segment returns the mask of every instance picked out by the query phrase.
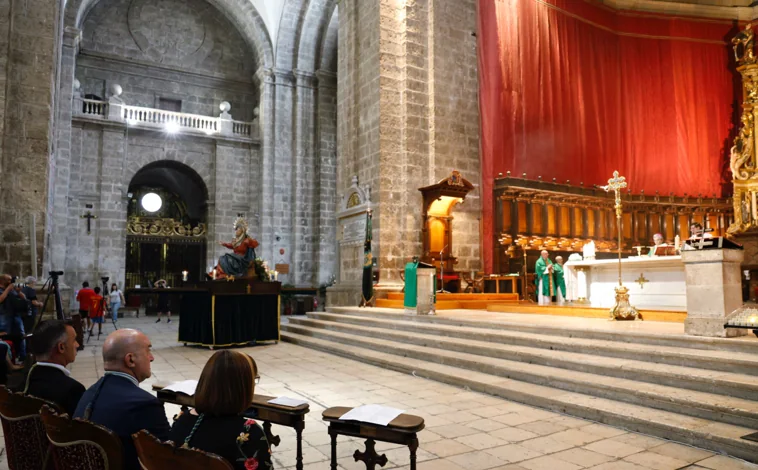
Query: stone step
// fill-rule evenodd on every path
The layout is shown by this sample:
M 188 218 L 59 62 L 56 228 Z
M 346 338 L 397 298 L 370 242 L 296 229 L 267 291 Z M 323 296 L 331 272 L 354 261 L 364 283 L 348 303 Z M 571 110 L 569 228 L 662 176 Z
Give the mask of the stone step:
M 681 335 L 652 333 L 636 331 L 622 331 L 598 328 L 594 329 L 567 326 L 563 324 L 554 327 L 544 323 L 530 323 L 523 321 L 491 320 L 463 319 L 455 317 L 404 314 L 391 309 L 363 309 L 351 307 L 328 307 L 327 312 L 332 313 L 373 318 L 394 319 L 429 324 L 463 326 L 488 330 L 505 330 L 575 338 L 608 340 L 620 343 L 643 344 L 658 346 L 667 346 L 708 350 L 730 351 L 758 355 L 758 341 L 752 341 L 734 338 L 720 338 L 698 337 Z
M 733 352 L 624 343 L 614 341 L 595 339 L 587 339 L 516 331 L 483 329 L 478 327 L 461 326 L 380 318 L 321 312 L 308 313 L 308 318 L 334 322 L 448 337 L 490 342 L 494 343 L 545 349 L 553 351 L 571 352 L 665 364 L 725 372 L 758 375 L 758 351 L 754 354 L 743 353 L 738 355 Z
M 758 462 L 758 443 L 739 438 L 754 431 L 748 428 L 702 419 L 617 401 L 514 380 L 484 373 L 407 357 L 403 357 L 355 346 L 346 345 L 295 333 L 285 330 L 282 334 L 282 340 L 387 368 L 501 397 L 510 400 L 615 426 L 642 433 L 691 445 L 745 459 L 754 462 Z
M 639 381 L 628 378 L 613 377 L 499 358 L 494 349 L 492 355 L 480 355 L 459 351 L 450 341 L 435 342 L 433 337 L 424 338 L 426 345 L 398 343 L 389 339 L 379 339 L 362 336 L 360 331 L 344 333 L 294 324 L 282 325 L 285 331 L 354 346 L 360 346 L 377 351 L 444 364 L 540 385 L 547 385 L 564 390 L 646 406 L 710 420 L 758 429 L 758 403 L 744 399 Z M 480 346 L 468 340 L 468 345 L 475 349 Z M 645 374 L 644 369 L 636 374 Z

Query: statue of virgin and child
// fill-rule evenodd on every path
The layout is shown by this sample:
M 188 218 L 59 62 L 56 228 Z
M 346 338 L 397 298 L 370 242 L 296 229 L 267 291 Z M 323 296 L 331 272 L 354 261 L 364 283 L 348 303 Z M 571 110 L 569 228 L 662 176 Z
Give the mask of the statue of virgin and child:
M 217 266 L 213 270 L 208 276 L 216 279 L 223 279 L 247 276 L 249 268 L 256 258 L 255 249 L 259 245 L 258 241 L 248 235 L 248 224 L 244 218 L 239 217 L 234 221 L 235 238 L 229 243 L 219 242 L 220 245 L 232 250 L 232 252 L 224 254 L 219 258 Z

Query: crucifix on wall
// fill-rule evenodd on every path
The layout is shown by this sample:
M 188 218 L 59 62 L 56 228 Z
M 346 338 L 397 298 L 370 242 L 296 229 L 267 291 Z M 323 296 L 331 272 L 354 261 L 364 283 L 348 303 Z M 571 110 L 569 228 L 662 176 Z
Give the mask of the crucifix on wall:
M 87 234 L 91 234 L 91 223 L 92 219 L 97 219 L 98 217 L 93 214 L 88 210 L 86 214 L 80 216 L 81 219 L 87 219 Z

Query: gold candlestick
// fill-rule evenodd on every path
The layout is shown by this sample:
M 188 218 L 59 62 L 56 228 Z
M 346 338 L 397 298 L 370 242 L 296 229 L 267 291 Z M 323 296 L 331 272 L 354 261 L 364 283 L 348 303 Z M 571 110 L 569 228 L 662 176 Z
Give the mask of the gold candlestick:
M 613 191 L 615 194 L 615 207 L 617 222 L 618 244 L 618 258 L 619 262 L 618 277 L 619 285 L 615 288 L 616 296 L 616 303 L 610 311 L 611 319 L 620 320 L 634 320 L 640 315 L 636 308 L 630 305 L 628 290 L 622 283 L 622 265 L 621 258 L 622 236 L 622 215 L 621 192 L 620 190 L 627 187 L 625 177 L 619 175 L 619 171 L 614 171 L 613 178 L 609 179 L 607 185 L 600 187 L 607 192 Z

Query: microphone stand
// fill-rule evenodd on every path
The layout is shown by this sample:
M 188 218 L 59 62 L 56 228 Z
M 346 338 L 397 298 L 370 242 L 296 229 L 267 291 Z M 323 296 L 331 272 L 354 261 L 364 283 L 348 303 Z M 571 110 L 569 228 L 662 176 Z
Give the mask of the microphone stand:
M 440 287 L 437 293 L 450 293 L 444 289 L 444 264 L 443 260 L 444 256 L 444 251 L 448 246 L 447 244 L 440 252 Z

